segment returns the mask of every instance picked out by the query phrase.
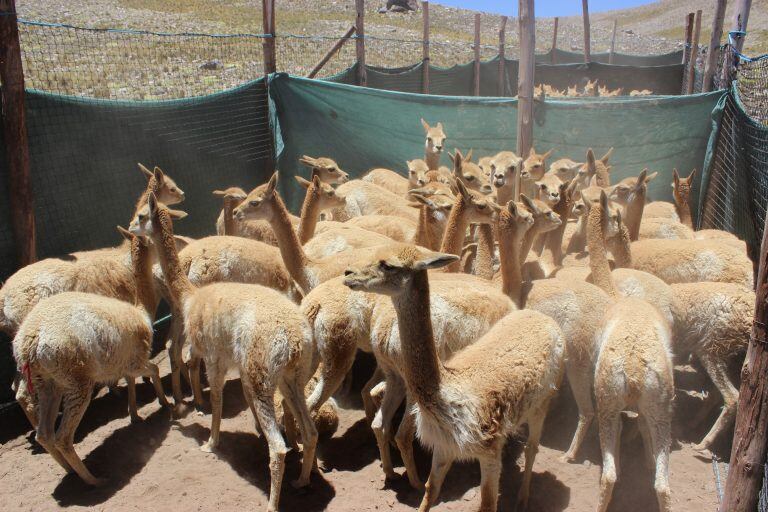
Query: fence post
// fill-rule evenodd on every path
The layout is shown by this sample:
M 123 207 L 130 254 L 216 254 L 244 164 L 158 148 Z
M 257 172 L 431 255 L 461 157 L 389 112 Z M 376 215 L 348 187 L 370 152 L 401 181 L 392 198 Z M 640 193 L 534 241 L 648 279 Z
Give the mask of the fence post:
M 591 47 L 590 24 L 588 4 L 588 0 L 582 0 L 583 17 L 584 33 L 584 62 L 587 63 L 591 62 Z
M 480 13 L 475 13 L 474 18 L 474 95 L 479 97 L 480 93 L 480 24 L 481 22 Z
M 759 260 L 759 267 L 756 291 L 756 304 L 752 334 L 744 364 L 741 371 L 741 382 L 739 400 L 727 482 L 720 511 L 748 511 L 757 510 L 759 493 L 763 478 L 768 438 L 768 381 L 765 377 L 768 372 L 768 345 L 766 341 L 768 318 L 768 225 L 765 225 Z
M 498 79 L 498 96 L 505 96 L 506 93 L 505 88 L 506 81 L 505 68 L 505 33 L 506 25 L 508 20 L 507 16 L 501 16 L 501 24 L 499 32 L 499 56 Z
M 363 86 L 367 86 L 367 78 L 365 52 L 365 38 L 364 22 L 365 0 L 355 0 L 356 14 L 356 45 L 357 73 L 358 85 Z
M 694 18 L 694 13 L 687 13 L 685 20 L 685 43 L 682 63 L 684 66 L 684 70 L 686 69 L 690 58 L 691 44 L 693 28 Z
M 422 3 L 423 33 L 423 52 L 422 67 L 423 71 L 422 82 L 422 93 L 429 94 L 430 50 L 430 33 L 429 10 L 429 2 L 425 0 Z
M 558 33 L 559 17 L 555 17 L 554 19 L 553 36 L 551 54 L 551 64 L 556 64 L 557 62 L 556 56 L 557 46 Z
M 355 28 L 353 25 L 334 45 L 315 66 L 307 76 L 307 78 L 314 78 L 317 74 L 324 66 L 343 46 L 355 32 Z
M 733 18 L 732 30 L 746 32 L 749 13 L 751 6 L 751 0 L 739 0 L 736 5 Z M 731 50 L 725 52 L 722 70 L 722 83 L 725 88 L 729 88 L 732 80 L 734 70 L 738 60 L 738 56 L 734 55 Z M 744 38 L 741 34 L 735 38 L 735 50 L 741 53 Z
M 16 12 L 15 0 L 0 0 L 0 80 L 2 84 L 2 118 L 4 139 L 9 175 L 9 198 L 15 243 L 17 247 L 18 262 L 21 267 L 36 261 L 35 219 L 34 215 L 27 132 L 25 122 L 24 97 L 24 80 Z
M 517 141 L 516 149 L 518 155 L 527 155 L 533 145 L 533 104 L 535 63 L 535 21 L 534 0 L 519 0 L 519 37 L 520 49 L 518 86 Z M 518 173 L 515 185 L 515 200 L 519 199 L 520 185 L 520 177 Z
M 714 73 L 717 65 L 717 50 L 719 47 L 722 36 L 722 32 L 727 0 L 715 0 L 715 9 L 711 35 L 703 79 L 702 92 L 708 92 L 711 90 Z
M 264 71 L 266 75 L 276 72 L 276 52 L 275 29 L 275 0 L 262 0 L 262 15 L 263 33 L 267 36 L 264 40 L 263 46 L 264 58 Z
M 698 48 L 701 26 L 702 10 L 697 10 L 695 16 L 695 20 L 692 44 L 690 53 L 689 64 L 687 72 L 686 94 L 692 94 L 694 89 L 695 73 L 698 54 Z
M 611 43 L 608 61 L 609 64 L 613 64 L 614 58 L 615 48 L 615 44 L 617 29 L 617 19 L 614 19 L 612 33 Z

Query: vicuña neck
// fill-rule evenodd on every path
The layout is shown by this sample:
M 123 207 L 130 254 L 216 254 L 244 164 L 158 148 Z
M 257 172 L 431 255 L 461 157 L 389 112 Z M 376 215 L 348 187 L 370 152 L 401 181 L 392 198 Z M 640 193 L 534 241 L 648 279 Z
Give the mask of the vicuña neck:
M 133 272 L 136 288 L 136 305 L 144 310 L 149 318 L 154 318 L 157 308 L 159 300 L 154 288 L 153 283 L 152 264 L 153 266 L 152 249 L 148 244 L 140 243 L 138 239 L 131 243 L 131 255 Z
M 425 157 L 424 159 L 427 165 L 429 170 L 438 170 L 440 162 L 440 158 L 441 154 L 433 152 L 426 148 L 425 153 Z
M 306 275 L 306 267 L 310 263 L 299 241 L 299 237 L 294 230 L 290 219 L 290 215 L 281 197 L 275 192 L 272 199 L 272 215 L 270 223 L 277 239 L 279 249 L 284 263 L 291 276 L 299 285 L 305 293 L 308 293 L 312 287 Z
M 516 225 L 502 227 L 501 224 L 498 231 L 499 243 L 499 254 L 501 266 L 502 290 L 508 297 L 515 302 L 518 307 L 524 307 L 521 303 L 521 292 L 522 280 L 520 250 L 524 235 L 522 227 Z
M 313 181 L 307 190 L 305 198 L 301 208 L 299 226 L 299 241 L 302 245 L 308 242 L 314 236 L 320 212 L 319 196 L 316 193 L 316 188 Z
M 581 215 L 578 219 L 577 224 L 577 228 L 570 238 L 568 246 L 566 250 L 567 253 L 579 253 L 584 251 L 586 245 L 587 233 L 587 219 L 586 215 Z
M 468 222 L 466 212 L 467 207 L 464 200 L 457 200 L 454 204 L 448 219 L 447 224 L 443 238 L 440 251 L 444 253 L 460 256 L 462 249 Z M 460 261 L 455 261 L 445 267 L 447 272 L 455 273 L 460 271 Z
M 504 186 L 496 188 L 497 194 L 497 204 L 501 206 L 506 206 L 509 201 L 514 199 L 514 181 L 518 176 L 514 175 L 511 180 L 506 180 Z
M 602 209 L 600 205 L 594 205 L 590 210 L 588 218 L 587 237 L 591 273 L 593 283 L 605 291 L 614 298 L 618 296 L 616 288 L 611 275 L 611 271 L 607 255 L 607 251 L 602 223 Z
M 134 212 L 134 217 L 138 214 L 139 210 L 140 210 L 147 204 L 150 193 L 154 193 L 157 197 L 160 193 L 160 186 L 158 182 L 154 176 L 151 176 L 144 191 L 139 198 L 136 205 Z
M 492 280 L 494 274 L 493 269 L 494 241 L 493 226 L 489 224 L 480 224 L 477 228 L 477 241 L 478 245 L 475 260 L 474 274 L 485 279 Z
M 691 210 L 690 206 L 687 201 L 688 200 L 683 199 L 676 194 L 675 195 L 675 208 L 681 223 L 692 229 L 693 229 Z
M 639 234 L 642 217 L 646 200 L 646 192 L 642 190 L 633 194 L 631 200 L 627 203 L 625 211 L 626 212 L 625 217 L 626 226 L 629 232 L 630 240 L 635 241 L 639 239 Z
M 173 234 L 172 224 L 170 218 L 160 218 L 161 227 L 160 232 L 153 235 L 152 240 L 158 252 L 158 257 L 169 291 L 170 295 L 169 299 L 173 308 L 177 311 L 182 311 L 184 302 L 188 296 L 192 293 L 195 288 L 191 283 L 181 266 Z
M 560 200 L 553 209 L 559 215 L 562 222 L 553 230 L 545 235 L 546 237 L 544 248 L 546 253 L 550 254 L 553 265 L 558 266 L 562 265 L 563 259 L 563 253 L 562 248 L 564 235 L 568 220 L 572 204 L 567 197 L 567 193 L 562 193 Z
M 401 344 L 404 358 L 403 376 L 409 389 L 421 407 L 431 409 L 440 403 L 440 389 L 442 373 L 433 334 L 430 311 L 430 295 L 427 271 L 423 270 L 416 273 L 411 281 L 399 295 L 393 296 L 392 300 L 397 317 Z
M 431 217 L 429 209 L 426 205 L 422 205 L 419 210 L 419 214 L 416 231 L 414 234 L 414 238 L 413 243 L 419 246 L 428 248 L 432 250 L 437 250 L 433 247 L 434 243 L 429 230 L 430 217 Z
M 235 207 L 234 201 L 225 198 L 223 209 L 224 235 L 232 236 L 236 236 L 236 229 L 235 220 L 233 216 L 233 212 Z
M 621 225 L 619 235 L 611 239 L 608 243 L 609 246 L 614 258 L 614 263 L 616 268 L 632 268 L 631 245 L 631 237 L 628 227 L 623 224 Z

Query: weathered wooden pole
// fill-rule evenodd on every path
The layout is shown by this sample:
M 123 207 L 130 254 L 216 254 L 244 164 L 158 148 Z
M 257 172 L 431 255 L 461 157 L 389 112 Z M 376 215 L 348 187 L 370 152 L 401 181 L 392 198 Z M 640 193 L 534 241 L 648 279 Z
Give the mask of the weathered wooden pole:
M 307 78 L 314 78 L 317 74 L 324 66 L 343 46 L 351 37 L 355 32 L 355 28 L 353 25 L 334 45 L 315 66 L 307 76 Z
M 719 47 L 722 36 L 722 32 L 727 0 L 715 0 L 715 8 L 710 41 L 707 56 L 703 80 L 702 92 L 707 92 L 711 90 L 714 75 L 717 65 L 717 51 Z
M 551 54 L 551 64 L 556 64 L 557 62 L 556 53 L 557 49 L 558 29 L 559 21 L 559 17 L 555 17 L 554 19 L 553 36 Z
M 533 145 L 533 124 L 535 56 L 535 21 L 534 0 L 519 0 L 519 39 L 520 53 L 519 62 L 517 118 L 517 155 L 527 155 Z M 516 180 L 515 191 L 515 199 L 519 199 L 520 183 L 520 176 L 518 175 Z
M 506 82 L 505 65 L 505 33 L 506 25 L 508 20 L 507 16 L 501 16 L 501 24 L 499 32 L 499 56 L 498 79 L 498 96 L 505 96 L 506 94 L 505 86 Z
M 587 63 L 591 62 L 591 47 L 590 24 L 588 4 L 588 0 L 582 0 L 583 19 L 584 31 L 584 62 Z
M 275 0 L 262 0 L 262 16 L 263 32 L 266 36 L 263 43 L 264 63 L 264 71 L 265 75 L 271 74 L 276 72 L 276 52 L 275 29 Z
M 429 93 L 430 51 L 430 33 L 429 10 L 429 2 L 425 0 L 422 3 L 423 38 L 423 49 L 422 68 L 423 72 L 422 79 L 422 93 L 427 94 Z
M 474 96 L 480 96 L 480 34 L 481 22 L 480 13 L 475 13 L 474 18 Z
M 365 0 L 355 0 L 356 14 L 356 21 L 355 25 L 356 29 L 356 51 L 357 73 L 357 80 L 359 86 L 367 86 L 367 78 L 365 52 L 365 35 L 364 22 Z
M 747 354 L 741 373 L 741 384 L 728 477 L 720 510 L 729 512 L 757 510 L 759 494 L 763 478 L 768 440 L 768 351 L 768 224 L 765 224 L 759 260 L 759 267 L 756 291 L 756 305 L 751 339 L 747 350 Z
M 33 197 L 30 170 L 29 153 L 24 104 L 25 98 L 24 80 L 16 12 L 15 0 L 0 0 L 0 82 L 2 82 L 2 116 L 4 143 L 9 174 L 9 199 L 14 239 L 17 249 L 18 265 L 24 266 L 36 261 L 36 236 Z
M 733 18 L 733 29 L 731 30 L 746 32 L 747 30 L 748 20 L 751 8 L 752 0 L 737 0 L 735 6 L 735 10 Z M 735 49 L 739 52 L 741 52 L 743 48 L 744 37 L 742 36 L 734 37 L 735 41 Z
M 617 29 L 617 21 L 615 18 L 613 24 L 611 43 L 608 61 L 609 64 L 613 64 L 614 58 L 615 49 L 615 45 Z
M 687 13 L 685 20 L 685 43 L 682 64 L 686 67 L 683 69 L 687 69 L 687 66 L 690 59 L 691 48 L 691 44 L 693 31 L 693 27 L 695 14 L 693 13 Z
M 686 94 L 692 94 L 694 89 L 695 75 L 696 66 L 698 55 L 698 47 L 701 28 L 701 24 L 702 10 L 697 10 L 696 12 L 691 50 L 688 69 L 687 70 Z

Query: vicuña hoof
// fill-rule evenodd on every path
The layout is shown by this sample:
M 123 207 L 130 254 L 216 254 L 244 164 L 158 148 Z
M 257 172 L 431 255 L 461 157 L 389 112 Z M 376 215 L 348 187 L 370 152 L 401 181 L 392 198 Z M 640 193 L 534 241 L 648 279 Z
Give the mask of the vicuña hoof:
M 140 423 L 144 421 L 144 418 L 137 414 L 133 415 L 133 413 L 130 418 L 130 422 L 133 423 Z
M 200 450 L 207 453 L 215 453 L 216 447 L 215 443 L 214 445 L 210 440 L 204 444 L 200 447 Z
M 305 480 L 300 479 L 296 479 L 296 480 L 291 481 L 291 486 L 295 489 L 300 489 L 306 487 L 310 485 L 310 483 L 309 479 Z

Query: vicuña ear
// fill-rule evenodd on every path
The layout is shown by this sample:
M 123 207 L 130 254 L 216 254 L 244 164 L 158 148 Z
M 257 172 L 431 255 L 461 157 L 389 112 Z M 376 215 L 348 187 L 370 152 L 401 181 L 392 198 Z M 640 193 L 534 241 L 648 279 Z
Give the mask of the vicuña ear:
M 268 196 L 273 194 L 275 190 L 276 186 L 278 182 L 278 171 L 275 171 L 271 177 L 267 184 L 267 188 L 265 192 L 266 195 Z
M 658 176 L 658 172 L 654 172 L 652 173 L 646 177 L 645 182 L 647 184 Z
M 679 173 L 677 169 L 675 168 L 674 167 L 672 172 L 673 178 L 673 182 L 676 187 L 679 183 L 680 178 L 679 177 Z
M 636 182 L 636 186 L 640 186 L 645 184 L 646 182 L 647 184 L 647 176 L 648 170 L 646 167 L 640 174 L 637 179 Z
M 610 157 L 612 153 L 614 148 L 612 146 L 603 156 L 600 160 L 605 164 L 607 164 Z
M 434 252 L 429 254 L 416 262 L 415 261 L 414 268 L 416 270 L 423 270 L 440 268 L 459 260 L 459 256 L 451 254 L 441 253 Z
M 441 131 L 443 131 L 443 126 L 441 122 L 438 122 L 436 126 L 437 129 Z
M 320 188 L 321 184 L 320 178 L 318 174 L 313 174 L 312 179 L 312 183 L 316 188 Z
M 189 215 L 185 212 L 180 210 L 173 210 L 169 209 L 168 212 L 171 217 L 172 218 L 178 220 L 182 219 L 188 216 Z
M 138 163 L 138 167 L 141 172 L 148 178 L 150 178 L 153 176 L 153 172 L 151 171 L 141 163 Z
M 542 155 L 541 156 L 542 160 L 545 160 L 553 153 L 554 149 L 553 147 L 552 149 L 551 149 Z
M 216 197 L 222 198 L 226 197 L 227 193 L 225 191 L 219 190 L 215 190 L 211 193 Z
M 460 195 L 466 198 L 470 198 L 471 197 L 464 184 L 461 179 L 457 179 L 456 184 L 458 191 Z
M 311 183 L 311 182 L 300 176 L 296 175 L 294 177 L 296 181 L 299 185 L 305 189 L 308 189 Z M 313 180 L 314 178 L 317 175 L 313 175 Z
M 687 179 L 690 183 L 693 180 L 697 172 L 697 170 L 695 167 L 691 172 Z
M 155 167 L 153 172 L 153 176 L 154 176 L 158 184 L 162 184 L 164 180 L 164 174 L 162 170 L 158 167 Z
M 463 161 L 466 162 L 471 162 L 471 160 L 473 153 L 473 148 L 471 148 L 463 158 Z
M 520 199 L 527 208 L 533 213 L 539 212 L 538 211 L 538 209 L 533 200 L 524 194 L 520 194 Z
M 518 214 L 518 208 L 517 203 L 513 200 L 509 200 L 506 206 L 506 207 L 509 213 L 513 215 L 513 216 L 517 216 Z
M 429 124 L 422 118 L 421 117 L 421 122 L 423 129 L 424 129 L 426 133 L 430 128 Z
M 604 212 L 608 212 L 608 199 L 605 190 L 603 190 L 605 189 L 601 190 L 600 201 L 600 206 L 603 208 Z
M 117 228 L 118 232 L 123 236 L 123 238 L 129 241 L 133 241 L 134 235 L 127 230 L 121 226 L 118 225 Z
M 309 167 L 314 167 L 316 164 L 316 160 L 313 158 L 306 155 L 304 155 L 299 158 L 300 163 L 301 163 Z
M 149 197 L 148 195 L 147 203 L 149 207 L 149 211 L 152 216 L 155 216 L 158 210 L 158 202 L 154 192 L 150 192 Z
M 596 165 L 595 156 L 593 150 L 589 148 L 586 155 L 587 161 L 587 165 L 588 172 L 591 176 L 596 173 Z

